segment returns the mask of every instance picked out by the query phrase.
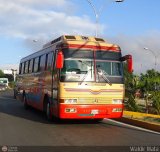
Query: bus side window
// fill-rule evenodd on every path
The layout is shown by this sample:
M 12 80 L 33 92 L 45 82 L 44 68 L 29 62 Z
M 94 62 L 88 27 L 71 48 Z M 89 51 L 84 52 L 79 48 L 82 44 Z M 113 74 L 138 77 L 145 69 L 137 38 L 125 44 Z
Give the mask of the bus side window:
M 47 70 L 48 57 L 48 54 L 46 54 L 45 65 L 45 70 Z
M 22 63 L 20 63 L 19 68 L 19 74 L 23 73 L 22 72 Z
M 46 54 L 45 54 L 41 56 L 40 67 L 40 71 L 44 71 L 45 69 L 46 58 Z
M 21 72 L 22 75 L 24 72 L 24 63 L 22 63 Z
M 34 68 L 35 58 L 33 60 L 32 72 L 34 72 Z
M 28 73 L 28 61 L 26 61 L 25 64 L 25 73 Z
M 25 74 L 25 66 L 26 62 L 24 62 L 23 65 L 23 74 Z
M 29 74 L 29 70 L 30 62 L 32 60 L 28 60 L 28 72 Z
M 40 68 L 41 56 L 39 56 L 38 67 L 37 73 L 38 72 L 40 71 Z
M 47 70 L 51 70 L 52 66 L 53 61 L 52 63 L 53 59 L 53 52 L 50 52 L 48 55 Z
M 32 73 L 33 69 L 32 71 L 33 67 L 33 59 L 30 60 L 29 69 L 29 73 Z
M 39 59 L 39 57 L 36 57 L 34 60 L 34 65 L 33 72 L 38 72 Z

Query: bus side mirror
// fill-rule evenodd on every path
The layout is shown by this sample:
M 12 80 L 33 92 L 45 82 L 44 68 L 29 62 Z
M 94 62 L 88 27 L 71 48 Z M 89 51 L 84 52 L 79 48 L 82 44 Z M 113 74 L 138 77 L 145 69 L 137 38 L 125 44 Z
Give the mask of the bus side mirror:
M 122 57 L 121 60 L 122 61 L 127 61 L 127 68 L 129 73 L 132 73 L 133 71 L 133 64 L 132 55 L 126 55 Z
M 64 56 L 62 51 L 58 51 L 57 55 L 56 64 L 56 68 L 58 69 L 62 69 L 63 68 Z

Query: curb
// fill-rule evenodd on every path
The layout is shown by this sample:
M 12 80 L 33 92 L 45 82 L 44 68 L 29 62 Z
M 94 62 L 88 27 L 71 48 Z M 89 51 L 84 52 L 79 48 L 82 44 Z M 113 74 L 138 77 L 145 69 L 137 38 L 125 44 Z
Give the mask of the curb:
M 130 118 L 121 117 L 123 118 L 115 119 L 114 120 L 118 121 L 132 125 L 140 127 L 151 130 L 158 132 L 160 132 L 160 125 L 155 124 L 146 122 L 133 119 L 128 119 Z
M 160 115 L 150 114 L 143 113 L 139 112 L 127 111 L 123 111 L 123 115 L 124 117 L 129 116 L 130 116 L 134 118 L 139 117 L 143 118 L 146 117 L 155 118 L 159 118 L 160 120 Z

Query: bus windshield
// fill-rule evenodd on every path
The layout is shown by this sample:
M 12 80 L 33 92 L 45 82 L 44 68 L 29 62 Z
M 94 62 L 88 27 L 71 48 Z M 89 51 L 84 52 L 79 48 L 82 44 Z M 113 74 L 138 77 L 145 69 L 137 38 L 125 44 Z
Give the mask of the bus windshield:
M 63 70 L 62 68 L 61 73 L 61 81 L 64 82 L 92 82 L 94 81 L 104 83 L 122 83 L 123 79 L 122 64 L 120 61 L 121 54 L 116 52 L 100 51 L 95 51 L 96 53 L 95 62 L 94 59 L 94 52 L 90 50 L 82 50 L 84 51 L 78 50 L 70 50 L 68 51 L 64 50 L 64 57 L 65 57 Z

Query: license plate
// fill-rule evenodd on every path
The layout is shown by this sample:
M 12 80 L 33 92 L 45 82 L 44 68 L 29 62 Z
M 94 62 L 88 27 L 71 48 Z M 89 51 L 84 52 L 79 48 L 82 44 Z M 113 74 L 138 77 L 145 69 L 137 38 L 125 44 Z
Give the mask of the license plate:
M 99 114 L 99 111 L 97 110 L 91 110 L 91 114 Z

